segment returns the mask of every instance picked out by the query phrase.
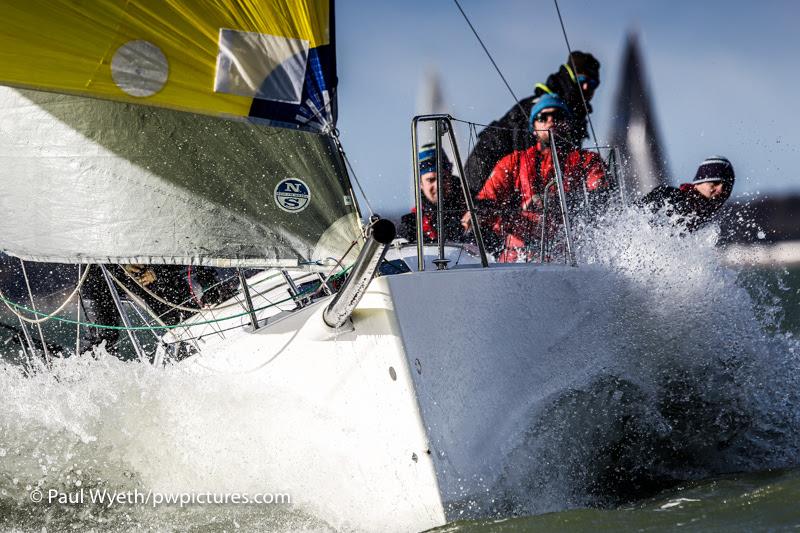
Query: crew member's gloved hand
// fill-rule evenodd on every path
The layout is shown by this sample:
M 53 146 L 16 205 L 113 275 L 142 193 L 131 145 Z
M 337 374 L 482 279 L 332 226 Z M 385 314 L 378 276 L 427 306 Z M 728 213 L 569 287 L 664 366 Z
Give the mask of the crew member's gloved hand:
M 145 265 L 133 264 L 129 264 L 127 265 L 123 265 L 123 268 L 139 283 L 144 286 L 147 286 L 153 283 L 156 279 L 155 273 L 151 268 L 147 268 Z

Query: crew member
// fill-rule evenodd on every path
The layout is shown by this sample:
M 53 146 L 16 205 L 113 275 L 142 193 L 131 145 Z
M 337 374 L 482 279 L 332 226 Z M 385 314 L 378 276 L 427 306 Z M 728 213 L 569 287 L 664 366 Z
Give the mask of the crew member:
M 437 179 L 436 156 L 435 143 L 423 145 L 419 153 L 420 187 L 422 194 L 422 228 L 425 243 L 438 242 L 439 235 L 437 213 L 439 193 Z M 466 208 L 459 179 L 452 174 L 452 163 L 443 151 L 440 156 L 442 164 L 443 212 L 444 241 L 449 242 L 463 242 L 465 238 L 464 231 L 461 225 L 461 217 Z M 412 242 L 416 242 L 417 238 L 416 221 L 416 208 L 412 208 L 411 212 L 402 217 L 398 235 Z
M 600 82 L 600 63 L 592 54 L 574 50 L 568 57 L 567 61 L 559 70 L 548 77 L 546 83 L 536 83 L 534 94 L 521 100 L 502 117 L 483 130 L 478 137 L 478 142 L 467 160 L 466 171 L 471 188 L 478 189 L 485 181 L 500 159 L 515 150 L 523 150 L 536 142 L 535 138 L 531 136 L 528 125 L 531 110 L 535 100 L 546 94 L 557 94 L 564 102 L 569 110 L 568 122 L 562 126 L 560 133 L 566 146 L 572 149 L 581 148 L 582 142 L 587 136 L 587 112 L 592 113 L 591 101 Z
M 673 219 L 674 224 L 685 227 L 689 231 L 694 231 L 711 220 L 730 196 L 734 185 L 735 177 L 733 166 L 727 158 L 720 156 L 712 156 L 703 161 L 700 165 L 692 182 L 681 184 L 678 188 L 669 186 L 658 186 L 641 199 L 640 203 L 649 206 L 654 212 L 663 210 L 665 214 Z
M 571 111 L 564 101 L 556 95 L 547 93 L 541 96 L 532 106 L 529 127 L 537 140 L 535 145 L 527 149 L 513 151 L 499 161 L 477 196 L 479 213 L 484 221 L 487 208 L 494 215 L 488 218 L 489 229 L 502 239 L 504 245 L 498 256 L 498 262 L 512 262 L 532 259 L 524 250 L 541 235 L 540 222 L 543 204 L 543 196 L 556 189 L 552 186 L 555 174 L 553 156 L 554 145 L 550 131 L 555 132 L 555 139 L 568 125 Z M 584 186 L 589 196 L 599 197 L 608 187 L 604 163 L 596 153 L 561 145 L 556 141 L 560 165 L 564 179 L 564 188 L 568 196 L 583 195 Z M 470 220 L 468 212 L 461 220 L 465 228 L 470 228 Z M 558 217 L 548 215 L 548 224 L 556 223 Z M 553 212 L 559 210 L 557 200 L 551 204 Z

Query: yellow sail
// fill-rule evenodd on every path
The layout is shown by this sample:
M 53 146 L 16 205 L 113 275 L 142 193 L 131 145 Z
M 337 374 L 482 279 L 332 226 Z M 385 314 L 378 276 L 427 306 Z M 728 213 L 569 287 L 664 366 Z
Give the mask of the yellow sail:
M 0 189 L 0 250 L 29 260 L 51 262 L 160 263 L 313 268 L 330 257 L 340 257 L 361 233 L 343 158 L 334 137 L 336 68 L 332 0 L 0 0 Z
M 250 116 L 254 98 L 285 104 L 299 104 L 303 98 L 303 86 L 308 61 L 314 50 L 330 44 L 330 6 L 328 0 L 26 0 L 0 2 L 0 83 L 43 90 L 76 94 L 171 108 L 213 115 Z

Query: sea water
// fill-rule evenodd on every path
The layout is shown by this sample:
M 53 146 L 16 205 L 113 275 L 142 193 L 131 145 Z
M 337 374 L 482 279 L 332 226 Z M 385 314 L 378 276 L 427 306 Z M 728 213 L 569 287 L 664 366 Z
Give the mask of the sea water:
M 444 531 L 528 530 L 667 529 L 683 526 L 722 530 L 800 526 L 794 503 L 800 496 L 800 426 L 798 318 L 798 273 L 778 270 L 731 269 L 723 264 L 716 246 L 717 230 L 712 226 L 690 235 L 679 235 L 667 226 L 653 225 L 638 212 L 609 213 L 596 229 L 580 230 L 579 258 L 627 279 L 629 289 L 610 300 L 592 302 L 594 314 L 609 317 L 618 334 L 615 352 L 597 358 L 606 362 L 584 386 L 559 395 L 513 449 L 495 497 L 503 503 L 492 520 L 452 523 Z M 340 524 L 324 522 L 309 509 L 282 500 L 281 470 L 301 465 L 282 465 L 261 443 L 269 442 L 268 425 L 248 418 L 248 407 L 261 393 L 258 383 L 237 377 L 187 375 L 179 365 L 160 369 L 135 361 L 121 361 L 100 349 L 56 360 L 50 366 L 0 362 L 0 528 L 37 531 L 84 530 L 336 530 Z M 272 496 L 272 504 L 198 504 L 196 498 L 232 494 Z M 194 498 L 192 502 L 163 504 L 164 497 Z

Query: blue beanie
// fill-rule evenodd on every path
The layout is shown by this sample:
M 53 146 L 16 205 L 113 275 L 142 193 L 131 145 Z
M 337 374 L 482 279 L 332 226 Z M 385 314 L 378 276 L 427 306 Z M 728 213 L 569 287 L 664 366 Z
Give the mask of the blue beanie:
M 422 146 L 418 155 L 420 175 L 430 172 L 436 172 L 436 150 L 435 143 L 429 143 Z M 445 174 L 446 174 L 452 171 L 452 165 L 443 149 L 441 152 L 441 159 Z
M 535 130 L 533 124 L 536 116 L 543 110 L 552 108 L 559 109 L 564 112 L 565 115 L 570 116 L 571 112 L 567 105 L 565 103 L 557 94 L 551 93 L 545 93 L 536 100 L 535 101 L 529 116 L 529 127 L 531 131 Z

